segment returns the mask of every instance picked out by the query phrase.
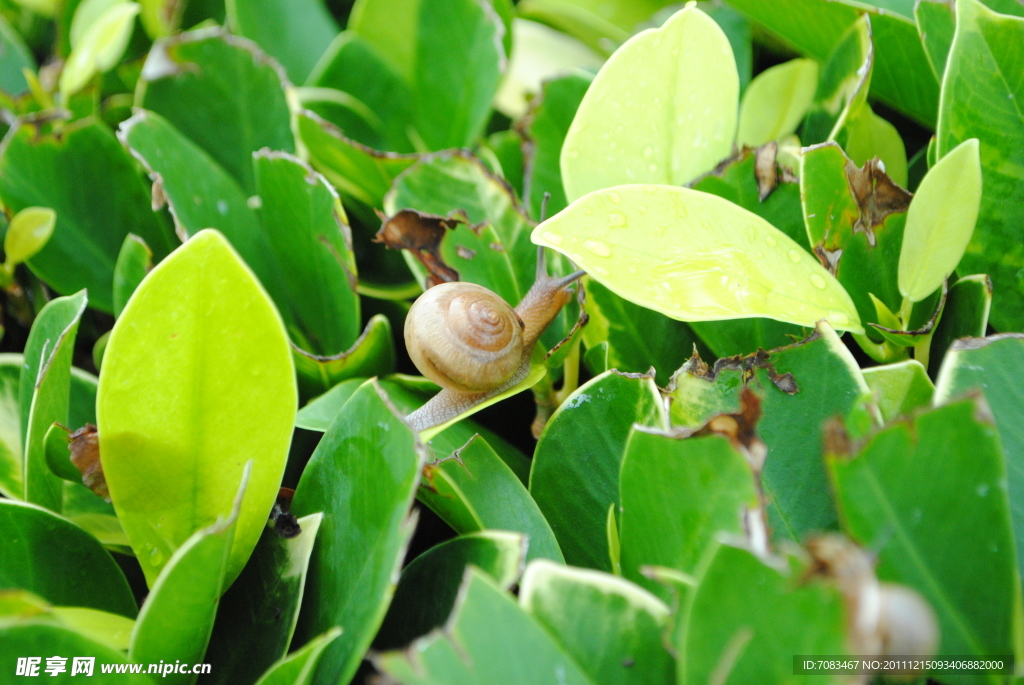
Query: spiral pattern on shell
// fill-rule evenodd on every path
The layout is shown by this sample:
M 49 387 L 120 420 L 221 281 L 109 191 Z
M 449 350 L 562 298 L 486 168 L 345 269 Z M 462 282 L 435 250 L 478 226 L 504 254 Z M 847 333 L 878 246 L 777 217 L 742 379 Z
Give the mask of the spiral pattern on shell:
M 512 376 L 522 364 L 524 352 L 523 322 L 512 307 L 492 291 L 472 283 L 458 282 L 440 284 L 429 289 L 416 300 L 406 318 L 405 329 L 406 345 L 413 362 L 423 375 L 443 387 L 466 393 L 482 392 L 498 387 Z

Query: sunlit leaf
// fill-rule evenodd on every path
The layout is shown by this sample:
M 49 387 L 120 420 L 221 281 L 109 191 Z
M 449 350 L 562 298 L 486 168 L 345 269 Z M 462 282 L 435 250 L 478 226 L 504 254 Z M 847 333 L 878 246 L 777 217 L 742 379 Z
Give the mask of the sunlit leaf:
M 982 171 L 979 156 L 979 143 L 977 139 L 969 139 L 942 157 L 923 179 L 909 208 L 899 263 L 899 287 L 902 294 L 914 302 L 922 300 L 941 286 L 943 280 L 955 269 L 971 239 L 978 216 L 982 193 Z
M 536 228 L 532 240 L 566 254 L 599 282 L 626 299 L 681 320 L 702 321 L 762 316 L 810 327 L 823 318 L 838 329 L 862 332 L 860 318 L 849 296 L 835 278 L 793 240 L 761 218 L 721 198 L 685 188 L 651 185 L 631 185 L 591 193 Z
M 815 61 L 807 59 L 797 59 L 765 70 L 752 81 L 743 95 L 740 112 L 736 144 L 756 147 L 774 140 L 780 139 L 794 131 L 803 118 L 814 97 L 818 81 L 819 68 Z
M 173 553 L 195 532 L 228 513 L 245 462 L 253 460 L 253 470 L 243 503 L 226 572 L 228 584 L 237 576 L 260 536 L 279 487 L 291 437 L 297 401 L 291 352 L 280 317 L 253 275 L 219 233 L 203 230 L 148 274 L 116 322 L 107 350 L 96 405 L 104 470 L 114 506 L 151 585 Z
M 730 42 L 715 22 L 693 5 L 678 12 L 662 28 L 641 32 L 616 51 L 600 71 L 580 105 L 562 149 L 561 168 L 567 198 L 571 202 L 594 190 L 630 183 L 684 184 L 715 166 L 731 152 L 735 136 L 739 82 Z

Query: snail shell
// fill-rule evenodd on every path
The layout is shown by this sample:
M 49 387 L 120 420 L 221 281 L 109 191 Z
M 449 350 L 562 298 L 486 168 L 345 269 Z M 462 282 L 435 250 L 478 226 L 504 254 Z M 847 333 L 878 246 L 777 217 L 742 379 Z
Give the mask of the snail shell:
M 464 393 L 479 393 L 499 386 L 510 378 L 522 365 L 524 354 L 524 323 L 514 309 L 497 294 L 481 286 L 464 281 L 435 285 L 417 299 L 407 315 L 404 332 L 407 349 L 414 364 L 425 376 L 444 388 Z

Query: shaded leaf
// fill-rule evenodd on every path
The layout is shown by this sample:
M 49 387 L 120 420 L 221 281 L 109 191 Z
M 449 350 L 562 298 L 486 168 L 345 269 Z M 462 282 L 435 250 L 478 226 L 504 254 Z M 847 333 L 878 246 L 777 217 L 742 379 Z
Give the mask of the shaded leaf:
M 756 147 L 793 133 L 802 120 L 814 97 L 818 81 L 818 64 L 811 59 L 798 59 L 767 69 L 756 77 L 745 91 L 741 104 L 737 135 L 737 145 Z
M 992 298 L 992 283 L 987 275 L 963 276 L 950 286 L 941 318 L 932 338 L 929 359 L 929 372 L 933 377 L 937 377 L 946 352 L 957 339 L 971 337 L 983 337 L 987 330 Z
M 896 363 L 868 368 L 863 371 L 864 378 L 874 395 L 883 419 L 887 423 L 901 416 L 905 416 L 920 408 L 930 405 L 934 390 L 934 386 L 922 364 L 915 360 L 906 360 Z
M 515 531 L 523 534 L 527 543 L 527 559 L 544 558 L 562 562 L 563 556 L 551 527 L 523 484 L 483 437 L 475 436 L 448 454 L 426 465 L 418 498 L 461 535 L 489 530 Z
M 324 650 L 342 633 L 341 628 L 336 627 L 309 641 L 301 648 L 277 662 L 257 681 L 257 685 L 311 685 Z
M 324 512 L 310 564 L 295 641 L 297 645 L 338 625 L 346 631 L 327 648 L 319 663 L 317 682 L 347 682 L 355 672 L 385 614 L 395 579 L 415 523 L 409 514 L 424 459 L 423 449 L 412 431 L 395 412 L 375 379 L 363 385 L 352 397 L 320 441 L 299 482 L 291 509 L 297 517 Z
M 0 541 L 0 589 L 23 589 L 38 595 L 54 605 L 86 607 L 106 611 L 131 618 L 137 614 L 136 603 L 125 577 L 111 556 L 96 539 L 65 519 L 38 506 L 2 499 L 0 503 L 0 516 L 4 530 L 9 532 Z
M 294 152 L 295 146 L 290 124 L 290 115 L 283 88 L 286 81 L 279 65 L 268 58 L 248 40 L 232 36 L 218 27 L 189 32 L 157 41 L 147 58 L 136 93 L 136 105 L 160 115 L 204 151 L 236 180 L 247 197 L 256 193 L 251 153 L 264 148 Z
M 519 604 L 543 626 L 557 643 L 594 682 L 612 685 L 666 685 L 673 682 L 674 661 L 662 642 L 662 634 L 668 620 L 668 608 L 649 593 L 620 578 L 595 571 L 575 569 L 545 561 L 531 563 L 520 584 Z
M 880 580 L 903 583 L 920 592 L 934 609 L 939 619 L 941 642 L 937 655 L 1012 653 L 1016 605 L 1019 601 L 1004 460 L 995 427 L 977 399 L 966 399 L 915 417 L 913 422 L 901 422 L 872 436 L 856 455 L 833 454 L 827 459 L 845 527 L 855 539 L 878 552 L 877 574 Z M 997 682 L 996 676 L 980 674 L 950 678 L 951 682 Z M 948 555 L 949 539 L 957 540 L 958 555 Z M 957 516 L 952 520 L 947 513 L 955 507 Z
M 116 317 L 120 315 L 131 296 L 152 267 L 153 252 L 141 238 L 134 234 L 130 234 L 125 237 L 114 268 L 113 301 L 113 312 Z
M 292 82 L 301 84 L 339 31 L 337 26 L 321 0 L 227 0 L 228 21 L 237 33 L 256 42 L 283 66 Z
M 940 159 L 970 138 L 978 138 L 982 175 L 982 197 L 977 226 L 959 267 L 965 273 L 987 273 L 994 283 L 992 323 L 998 330 L 1018 330 L 1024 327 L 1024 285 L 1019 277 L 1020 264 L 1024 262 L 1024 246 L 1021 242 L 1019 228 L 1024 218 L 1024 110 L 1024 82 L 1014 76 L 1024 55 L 1024 18 L 996 15 L 974 0 L 961 0 L 957 5 L 957 32 L 952 45 L 943 82 L 943 95 L 936 138 L 937 154 Z
M 500 589 L 507 590 L 516 582 L 525 564 L 526 536 L 498 531 L 483 531 L 451 539 L 434 546 L 416 558 L 403 570 L 386 617 L 374 642 L 375 649 L 398 649 L 406 646 L 418 638 L 445 624 L 455 606 L 461 581 L 469 565 L 487 574 Z
M 693 575 L 705 552 L 720 533 L 743 534 L 745 511 L 759 506 L 754 474 L 744 458 L 725 438 L 717 435 L 691 438 L 633 428 L 622 461 L 620 489 L 622 575 L 667 600 L 668 594 L 665 587 L 646 578 L 641 569 L 646 566 L 662 566 Z
M 628 376 L 611 370 L 584 384 L 568 397 L 549 419 L 538 442 L 530 478 L 530 492 L 549 523 L 569 564 L 610 571 L 606 531 L 606 517 L 609 504 L 619 502 L 619 471 L 629 433 L 633 423 L 663 427 L 666 419 L 657 387 L 652 377 L 636 375 Z
M 42 251 L 28 261 L 33 272 L 59 293 L 69 295 L 84 288 L 88 289 L 91 306 L 105 312 L 113 312 L 112 291 L 114 265 L 124 239 L 131 232 L 145 239 L 159 259 L 173 248 L 171 234 L 152 211 L 149 194 L 129 155 L 104 125 L 91 117 L 64 125 L 58 135 L 40 130 L 41 124 L 26 122 L 15 125 L 4 140 L 0 156 L 0 196 L 6 208 L 16 212 L 30 206 L 47 206 L 58 214 L 54 234 Z
M 373 661 L 377 668 L 404 685 L 452 683 L 503 685 L 546 682 L 555 674 L 559 685 L 587 685 L 591 682 L 533 619 L 481 571 L 469 567 L 464 575 L 455 609 L 444 631 L 438 630 L 415 642 L 415 651 L 389 652 L 374 656 Z M 410 660 L 415 652 L 415 661 Z

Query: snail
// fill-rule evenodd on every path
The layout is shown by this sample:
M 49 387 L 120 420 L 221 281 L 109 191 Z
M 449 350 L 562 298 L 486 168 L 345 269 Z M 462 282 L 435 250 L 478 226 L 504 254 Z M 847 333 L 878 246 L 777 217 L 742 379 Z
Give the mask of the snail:
M 442 424 L 476 405 L 516 385 L 528 375 L 533 348 L 540 336 L 562 308 L 573 297 L 568 287 L 583 275 L 582 270 L 561 278 L 548 275 L 543 252 L 539 250 L 536 281 L 519 304 L 513 308 L 497 294 L 481 286 L 466 282 L 441 283 L 430 288 L 415 301 L 406 318 L 404 333 L 407 348 L 414 364 L 424 376 L 441 386 L 442 391 L 407 417 L 408 424 L 418 432 Z
M 811 572 L 824 574 L 834 581 L 846 604 L 849 639 L 853 650 L 865 655 L 930 657 L 935 654 L 939 644 L 939 627 L 935 613 L 928 603 L 917 591 L 904 585 L 879 581 L 875 575 L 873 559 L 850 540 L 838 534 L 823 534 L 810 539 L 806 545 L 813 562 Z M 913 678 L 907 673 L 893 679 L 907 680 Z

